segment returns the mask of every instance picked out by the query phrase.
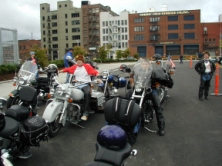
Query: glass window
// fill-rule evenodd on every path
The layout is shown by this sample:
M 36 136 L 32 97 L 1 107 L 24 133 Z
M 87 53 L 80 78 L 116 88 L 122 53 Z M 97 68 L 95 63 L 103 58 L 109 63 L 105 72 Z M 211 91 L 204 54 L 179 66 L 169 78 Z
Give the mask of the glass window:
M 194 29 L 195 27 L 195 25 L 193 24 L 184 24 L 184 29 Z
M 125 25 L 127 25 L 127 20 L 125 20 Z
M 68 33 L 68 29 L 67 28 L 65 29 L 66 33 Z
M 124 35 L 122 35 L 122 40 L 124 40 Z
M 184 18 L 184 20 L 194 20 L 194 15 L 185 15 Z
M 144 31 L 144 27 L 140 26 L 141 27 L 134 27 L 134 31 Z
M 54 48 L 58 48 L 58 44 L 53 44 L 52 47 Z
M 65 21 L 65 25 L 68 25 L 68 21 Z
M 178 33 L 169 33 L 168 35 L 168 39 L 178 39 Z
M 72 35 L 72 40 L 76 40 L 80 39 L 80 35 L 74 35 L 73 37 Z
M 168 30 L 178 30 L 178 25 L 168 25 Z
M 168 16 L 168 21 L 178 21 L 178 16 Z
M 213 43 L 211 43 L 215 45 L 216 44 L 216 40 L 217 39 L 213 38 Z
M 124 20 L 121 20 L 121 25 L 124 25 Z
M 68 40 L 68 36 L 66 36 L 66 40 Z
M 65 14 L 65 18 L 67 18 L 67 14 Z
M 80 24 L 80 20 L 73 20 L 72 23 L 72 25 L 79 25 Z
M 195 39 L 195 33 L 184 33 L 184 39 Z
M 160 30 L 160 26 L 156 26 L 158 25 L 154 26 L 150 26 L 150 31 L 156 31 Z
M 57 34 L 57 30 L 52 30 L 52 34 Z
M 72 28 L 72 32 L 80 32 L 80 28 Z
M 125 33 L 127 33 L 127 27 L 125 27 Z
M 122 28 L 122 33 L 124 33 L 124 28 Z
M 136 18 L 134 19 L 134 23 L 139 23 L 144 22 L 144 18 L 142 17 L 138 18 Z
M 51 16 L 52 20 L 56 20 L 57 19 L 57 15 L 53 15 Z
M 46 17 L 42 16 L 42 20 L 45 20 L 45 18 Z
M 126 34 L 125 36 L 125 40 L 128 40 L 128 38 Z
M 58 41 L 58 37 L 52 37 L 52 41 Z
M 52 27 L 57 27 L 57 22 L 53 22 L 52 25 Z
M 103 28 L 105 25 L 105 21 L 102 22 Z
M 79 13 L 72 13 L 71 16 L 72 18 L 76 17 L 80 17 Z
M 158 34 L 151 34 L 150 39 L 151 40 L 159 40 L 160 39 L 160 35 Z
M 150 17 L 150 22 L 159 22 L 160 21 L 160 17 Z
M 144 35 L 134 35 L 134 40 L 144 40 Z

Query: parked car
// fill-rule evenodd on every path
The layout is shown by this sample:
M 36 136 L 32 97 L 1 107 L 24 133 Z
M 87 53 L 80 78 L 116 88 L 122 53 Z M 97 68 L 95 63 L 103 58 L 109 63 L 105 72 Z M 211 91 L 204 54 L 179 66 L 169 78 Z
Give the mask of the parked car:
M 127 65 L 123 64 L 121 64 L 119 70 L 125 72 L 125 70 L 127 67 Z

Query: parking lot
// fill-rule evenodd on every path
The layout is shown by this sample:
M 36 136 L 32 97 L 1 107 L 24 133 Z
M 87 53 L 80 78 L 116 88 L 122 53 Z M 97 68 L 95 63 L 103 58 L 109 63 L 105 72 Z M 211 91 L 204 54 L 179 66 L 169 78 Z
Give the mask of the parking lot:
M 221 155 L 222 153 L 222 133 L 221 129 L 222 123 L 222 115 L 221 106 L 222 96 L 209 96 L 209 100 L 199 101 L 198 98 L 199 75 L 195 72 L 194 67 L 190 68 L 189 61 L 182 64 L 176 63 L 176 70 L 175 75 L 172 76 L 175 86 L 167 92 L 170 96 L 169 101 L 163 104 L 165 121 L 166 121 L 165 136 L 161 137 L 159 135 L 149 132 L 144 129 L 141 129 L 137 141 L 133 146 L 133 149 L 138 149 L 138 154 L 135 156 L 131 156 L 125 161 L 125 166 L 173 166 L 198 166 L 221 165 L 222 161 Z M 96 152 L 95 146 L 96 138 L 99 129 L 105 125 L 104 115 L 100 113 L 91 114 L 87 122 L 80 122 L 86 129 L 82 129 L 77 126 L 67 123 L 65 127 L 61 129 L 58 135 L 54 138 L 49 139 L 48 142 L 42 142 L 40 146 L 31 148 L 33 156 L 27 160 L 18 159 L 12 163 L 16 166 L 81 166 L 93 160 Z M 158 130 L 157 129 L 156 121 L 155 121 L 147 127 Z M 211 83 L 210 92 L 214 93 L 214 77 Z M 41 115 L 45 107 L 43 102 L 40 106 L 39 114 Z M 220 87 L 222 87 L 222 81 L 220 78 Z M 222 92 L 222 88 L 220 88 L 219 92 Z M 125 73 L 118 72 L 120 75 Z M 220 77 L 222 72 L 220 69 Z

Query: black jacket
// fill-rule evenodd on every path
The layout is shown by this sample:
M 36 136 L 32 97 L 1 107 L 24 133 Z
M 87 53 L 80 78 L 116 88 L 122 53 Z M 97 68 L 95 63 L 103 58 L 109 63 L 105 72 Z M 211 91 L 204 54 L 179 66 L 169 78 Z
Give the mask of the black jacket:
M 199 60 L 201 61 L 197 62 L 196 66 L 195 64 L 195 69 L 198 73 L 199 74 L 203 75 L 204 73 L 205 75 L 206 66 L 205 68 L 204 60 Z M 213 75 L 215 71 L 216 67 L 214 63 L 215 62 L 213 62 L 210 60 L 209 59 L 211 70 L 210 74 Z

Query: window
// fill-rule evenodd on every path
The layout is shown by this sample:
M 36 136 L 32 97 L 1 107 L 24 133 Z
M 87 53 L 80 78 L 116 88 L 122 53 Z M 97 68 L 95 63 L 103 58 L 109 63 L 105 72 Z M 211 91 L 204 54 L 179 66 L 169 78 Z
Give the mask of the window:
M 68 36 L 66 36 L 66 40 L 68 40 Z
M 52 27 L 57 27 L 57 22 L 53 22 L 52 25 Z
M 103 21 L 102 24 L 103 28 L 105 25 L 105 21 Z
M 121 25 L 124 25 L 124 20 L 121 20 Z
M 72 25 L 79 25 L 80 24 L 80 20 L 73 20 L 72 23 Z
M 160 21 L 160 17 L 151 17 L 150 20 L 150 22 L 159 22 Z
M 57 34 L 57 30 L 52 30 L 52 34 Z
M 160 26 L 150 26 L 150 31 L 154 31 L 154 32 L 159 30 L 160 28 Z
M 184 55 L 195 55 L 198 51 L 199 53 L 199 45 L 184 45 Z
M 195 33 L 184 33 L 184 39 L 195 39 Z
M 43 31 L 43 35 L 45 35 L 45 31 Z
M 127 33 L 127 27 L 125 27 L 125 33 Z
M 87 36 L 87 31 L 84 31 L 84 36 Z
M 168 16 L 168 21 L 178 21 L 178 16 Z
M 168 35 L 168 39 L 178 39 L 178 33 L 169 33 Z
M 195 25 L 193 24 L 184 24 L 184 29 L 194 29 L 195 27 Z
M 51 16 L 52 20 L 56 20 L 57 19 L 57 15 L 53 15 Z
M 213 38 L 213 43 L 211 43 L 215 45 L 216 44 L 216 40 L 217 39 Z
M 67 14 L 65 14 L 65 18 L 67 18 Z
M 66 33 L 68 33 L 68 29 L 67 28 L 65 29 Z
M 80 17 L 79 14 L 80 13 L 72 13 L 71 16 L 72 18 L 79 17 Z
M 118 25 L 120 25 L 120 20 L 118 20 Z
M 136 18 L 134 19 L 134 23 L 139 23 L 144 22 L 144 18 L 142 17 L 138 18 Z
M 122 33 L 124 33 L 124 28 L 122 28 Z
M 42 10 L 44 10 L 44 7 L 42 7 Z
M 73 37 L 72 35 L 72 40 L 76 40 L 80 39 L 80 35 L 74 35 Z
M 151 40 L 159 40 L 160 39 L 160 35 L 158 34 L 151 34 L 150 39 Z
M 126 34 L 125 36 L 125 40 L 128 40 L 128 38 Z
M 45 24 L 44 23 L 42 24 L 43 28 L 45 28 Z
M 65 25 L 68 25 L 68 21 L 65 21 Z
M 184 20 L 194 20 L 194 15 L 185 15 L 184 18 Z
M 122 35 L 122 40 L 124 40 L 124 35 Z
M 211 44 L 212 41 L 210 37 L 209 39 L 209 43 L 211 46 L 212 42 Z
M 178 30 L 178 25 L 168 25 L 168 30 Z
M 43 40 L 44 43 L 46 41 L 44 37 Z
M 103 41 L 105 41 L 105 36 L 103 36 Z
M 59 5 L 59 8 L 61 8 L 61 5 Z
M 65 4 L 65 7 L 67 7 L 67 4 Z
M 52 41 L 58 41 L 58 37 L 52 37 Z
M 106 27 L 106 34 L 108 34 L 108 29 Z
M 42 18 L 43 22 L 45 19 L 44 15 Z
M 105 29 L 103 29 L 103 34 L 105 34 Z
M 66 48 L 70 47 L 69 46 L 67 42 L 66 44 Z
M 144 35 L 134 35 L 134 40 L 144 40 Z
M 127 20 L 125 20 L 125 25 L 127 25 Z
M 80 32 L 80 28 L 72 28 L 72 32 Z
M 54 44 L 53 43 L 52 48 L 58 48 L 58 44 Z
M 134 31 L 144 31 L 144 27 L 140 26 L 141 27 L 134 27 Z

